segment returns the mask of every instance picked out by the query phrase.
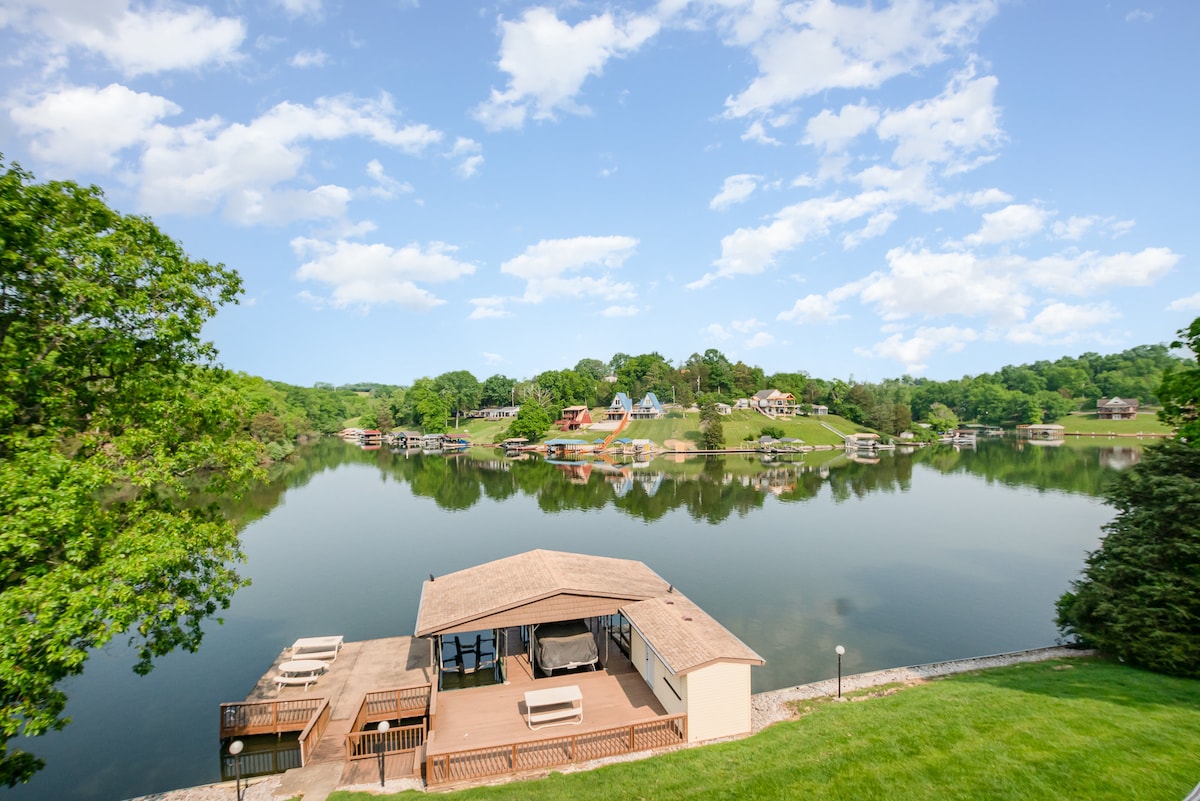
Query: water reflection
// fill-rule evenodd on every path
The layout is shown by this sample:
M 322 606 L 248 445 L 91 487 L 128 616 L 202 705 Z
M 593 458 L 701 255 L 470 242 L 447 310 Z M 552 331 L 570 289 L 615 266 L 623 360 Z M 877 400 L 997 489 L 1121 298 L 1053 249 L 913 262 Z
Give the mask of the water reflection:
M 288 643 L 299 637 L 335 633 L 357 641 L 412 632 L 423 579 L 539 547 L 642 560 L 768 660 L 752 673 L 755 692 L 834 676 L 834 646 L 844 644 L 846 673 L 1052 644 L 1054 600 L 1076 575 L 1112 513 L 1097 498 L 1108 475 L 1138 458 L 1134 444 L 1067 443 L 1053 449 L 1021 447 L 1011 440 L 981 440 L 973 451 L 947 445 L 882 454 L 875 465 L 852 460 L 839 452 L 711 457 L 558 464 L 478 449 L 451 455 L 363 451 L 332 438 L 298 450 L 295 462 L 273 468 L 272 480 L 226 508 L 242 525 L 250 586 L 236 593 L 222 625 L 209 624 L 199 653 L 172 653 L 146 678 L 132 675 L 133 655 L 116 643 L 93 655 L 82 675 L 69 682 L 68 728 L 20 745 L 46 757 L 50 766 L 29 785 L 9 792 L 17 800 L 49 798 L 104 801 L 219 780 L 225 768 L 214 761 L 218 704 L 242 699 Z

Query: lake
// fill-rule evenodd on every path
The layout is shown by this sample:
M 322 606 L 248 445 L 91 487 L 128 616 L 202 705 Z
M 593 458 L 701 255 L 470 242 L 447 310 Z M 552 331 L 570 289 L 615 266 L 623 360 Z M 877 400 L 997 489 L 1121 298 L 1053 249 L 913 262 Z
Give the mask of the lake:
M 284 647 L 300 636 L 343 634 L 348 641 L 413 633 L 422 580 L 527 550 L 545 548 L 640 560 L 684 592 L 767 660 L 752 672 L 755 692 L 836 676 L 835 645 L 844 645 L 846 674 L 1055 644 L 1054 601 L 1077 575 L 1113 512 L 1097 498 L 1106 478 L 1139 458 L 1139 443 L 1091 440 L 1044 448 L 1005 438 L 960 451 L 947 445 L 883 455 L 876 464 L 855 462 L 834 451 L 763 460 L 755 455 L 653 461 L 616 470 L 606 465 L 557 465 L 538 460 L 511 461 L 490 450 L 445 457 L 366 452 L 331 438 L 301 450 L 298 459 L 228 512 L 244 524 L 245 574 L 252 580 L 218 621 L 210 621 L 200 652 L 170 654 L 146 678 L 133 675 L 134 656 L 121 639 L 94 654 L 82 675 L 67 682 L 69 726 L 61 732 L 14 744 L 43 756 L 49 764 L 30 784 L 8 792 L 13 799 L 117 799 L 220 780 L 217 729 L 219 703 L 241 700 Z

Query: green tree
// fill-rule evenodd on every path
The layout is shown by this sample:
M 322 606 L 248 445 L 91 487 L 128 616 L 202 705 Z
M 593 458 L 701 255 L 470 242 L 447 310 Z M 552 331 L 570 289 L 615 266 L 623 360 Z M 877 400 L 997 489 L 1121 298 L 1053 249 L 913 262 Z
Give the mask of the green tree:
M 1155 671 L 1193 677 L 1200 676 L 1200 449 L 1175 440 L 1144 449 L 1142 462 L 1117 477 L 1106 489 L 1106 501 L 1118 510 L 1115 519 L 1105 527 L 1106 534 L 1099 548 L 1088 555 L 1082 577 L 1056 603 L 1059 630 L 1114 656 Z
M 456 429 L 460 417 L 470 411 L 479 407 L 482 394 L 482 389 L 480 383 L 469 371 L 459 370 L 442 374 L 435 379 L 435 385 L 449 410 L 454 415 Z
M 10 785 L 27 780 L 44 764 L 37 756 L 9 747 L 13 736 L 35 736 L 65 726 L 63 680 L 82 671 L 90 650 L 124 634 L 139 653 L 138 672 L 149 671 L 153 659 L 178 647 L 193 650 L 200 644 L 202 621 L 227 604 L 242 581 L 232 566 L 242 558 L 236 531 L 215 506 L 187 497 L 193 488 L 228 494 L 256 473 L 261 447 L 248 436 L 250 413 L 228 374 L 208 365 L 216 351 L 200 338 L 202 325 L 240 292 L 240 279 L 230 269 L 191 259 L 147 218 L 122 215 L 107 206 L 99 189 L 66 182 L 37 183 L 18 167 L 0 167 L 0 477 L 0 780 Z
M 1193 445 L 1200 444 L 1200 369 L 1194 359 L 1200 355 L 1200 318 L 1196 318 L 1188 328 L 1176 332 L 1180 339 L 1172 343 L 1172 349 L 1187 349 L 1192 353 L 1193 359 L 1166 373 L 1157 395 L 1164 406 L 1158 415 L 1162 421 L 1177 426 L 1177 436 Z
M 522 403 L 516 417 L 506 431 L 505 437 L 524 437 L 532 441 L 541 439 L 552 424 L 550 416 L 541 405 L 532 401 Z
M 718 450 L 724 448 L 724 436 L 722 419 L 716 405 L 717 401 L 715 395 L 707 395 L 702 400 L 700 407 L 700 424 L 701 432 L 700 445 L 707 450 Z

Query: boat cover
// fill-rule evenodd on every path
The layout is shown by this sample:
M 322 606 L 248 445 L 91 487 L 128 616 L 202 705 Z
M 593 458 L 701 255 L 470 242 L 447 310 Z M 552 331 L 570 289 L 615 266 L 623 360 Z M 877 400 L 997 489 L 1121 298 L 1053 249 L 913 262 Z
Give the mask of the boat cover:
M 588 665 L 595 665 L 598 660 L 598 654 L 594 636 L 582 620 L 543 624 L 537 627 L 534 634 L 536 656 L 539 667 L 548 673 L 556 669 L 573 668 Z

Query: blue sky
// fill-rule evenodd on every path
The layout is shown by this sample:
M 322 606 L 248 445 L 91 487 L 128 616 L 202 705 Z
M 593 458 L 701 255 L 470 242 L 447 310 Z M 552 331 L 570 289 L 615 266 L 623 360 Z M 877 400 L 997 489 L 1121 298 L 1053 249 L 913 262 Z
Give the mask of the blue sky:
M 1177 0 L 982 0 L 855 3 L 728 0 L 597 3 L 332 2 L 323 0 L 199 3 L 116 0 L 0 0 L 0 151 L 38 176 L 99 184 L 117 209 L 150 215 L 193 255 L 238 269 L 247 289 L 240 305 L 223 309 L 206 330 L 229 368 L 302 385 L 369 380 L 399 384 L 457 369 L 523 378 L 588 359 L 656 351 L 676 363 L 710 347 L 764 369 L 870 381 L 910 373 L 944 380 L 1035 360 L 1165 341 L 1200 313 L 1195 212 L 1199 4 Z

